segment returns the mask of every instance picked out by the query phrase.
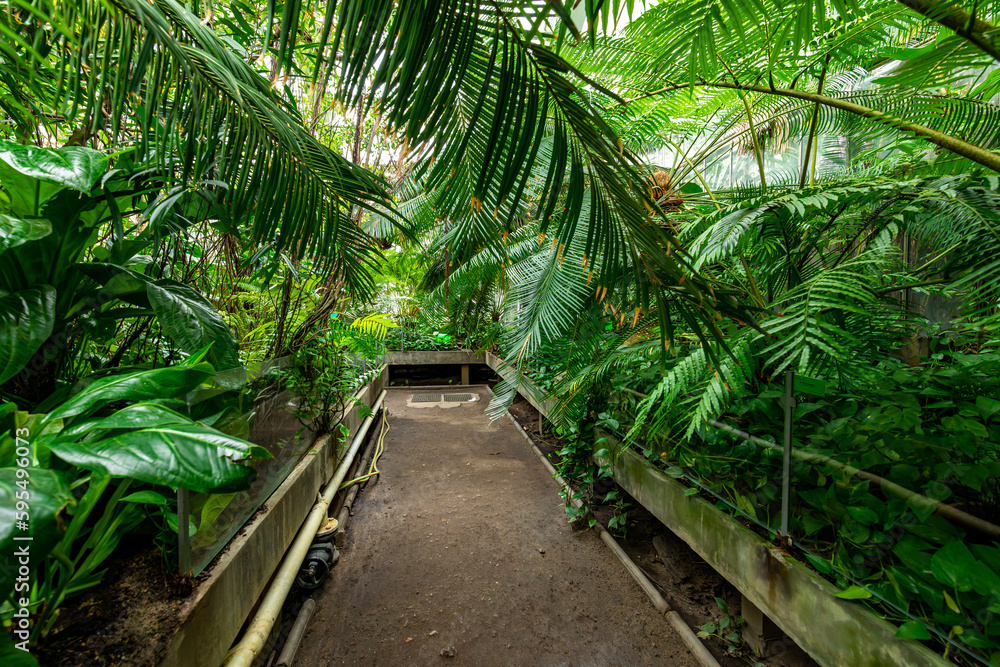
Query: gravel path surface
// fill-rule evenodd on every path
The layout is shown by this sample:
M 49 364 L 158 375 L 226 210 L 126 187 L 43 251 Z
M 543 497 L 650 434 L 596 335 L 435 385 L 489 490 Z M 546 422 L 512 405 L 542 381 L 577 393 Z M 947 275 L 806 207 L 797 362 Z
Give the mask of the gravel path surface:
M 378 482 L 365 488 L 356 502 L 339 563 L 317 598 L 318 607 L 295 663 L 304 667 L 344 664 L 385 665 L 660 665 L 686 667 L 698 664 L 593 531 L 574 532 L 565 519 L 557 485 L 513 425 L 506 418 L 490 424 L 483 411 L 490 395 L 484 388 L 457 388 L 453 391 L 472 391 L 480 400 L 444 407 L 410 402 L 415 390 L 393 389 L 388 394 L 389 426 Z

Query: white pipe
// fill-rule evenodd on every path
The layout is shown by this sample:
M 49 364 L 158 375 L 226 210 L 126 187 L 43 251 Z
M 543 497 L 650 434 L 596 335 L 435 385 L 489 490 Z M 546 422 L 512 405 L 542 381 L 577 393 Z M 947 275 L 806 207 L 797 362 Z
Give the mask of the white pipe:
M 701 665 L 705 667 L 720 667 L 719 663 L 712 655 L 691 628 L 669 604 L 646 576 L 617 543 L 612 536 L 599 522 L 595 522 L 594 529 L 598 531 L 601 538 L 647 595 L 659 613 L 664 614 L 670 624 Z M 583 507 L 582 501 L 573 497 L 572 489 L 558 473 L 553 465 L 516 420 L 511 413 L 507 412 L 507 417 L 528 443 L 555 479 L 565 490 L 569 501 L 579 508 Z
M 326 520 L 329 506 L 346 476 L 374 418 L 380 409 L 387 392 L 383 389 L 372 408 L 371 415 L 364 420 L 350 448 L 317 502 L 313 507 L 288 551 L 265 596 L 239 644 L 230 651 L 224 663 L 225 667 L 249 667 L 263 648 L 285 600 L 293 584 L 317 532 Z

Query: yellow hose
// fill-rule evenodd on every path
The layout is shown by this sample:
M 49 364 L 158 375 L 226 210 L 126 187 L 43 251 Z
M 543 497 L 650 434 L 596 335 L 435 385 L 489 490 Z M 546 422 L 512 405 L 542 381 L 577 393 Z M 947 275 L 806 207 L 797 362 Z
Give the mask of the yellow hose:
M 368 472 L 364 475 L 345 482 L 340 486 L 338 490 L 343 490 L 354 484 L 363 482 L 380 473 L 377 466 L 378 460 L 384 450 L 384 439 L 389 429 L 387 413 L 383 414 L 382 428 L 379 435 Z

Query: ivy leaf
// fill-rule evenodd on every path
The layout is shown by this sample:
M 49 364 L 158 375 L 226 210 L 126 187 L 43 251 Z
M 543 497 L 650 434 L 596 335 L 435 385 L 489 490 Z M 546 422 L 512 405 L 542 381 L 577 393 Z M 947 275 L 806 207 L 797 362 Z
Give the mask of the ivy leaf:
M 928 640 L 933 637 L 927 628 L 926 624 L 920 621 L 911 620 L 902 624 L 894 635 L 899 638 L 922 640 Z
M 958 604 L 947 591 L 942 591 L 946 605 L 953 611 L 956 613 L 961 614 L 961 609 Z
M 815 569 L 822 574 L 831 574 L 833 571 L 833 565 L 827 560 L 810 554 L 806 554 L 806 558 Z
M 872 593 L 857 585 L 853 585 L 842 591 L 834 594 L 834 596 L 843 599 L 853 600 L 858 599 L 868 599 L 872 597 Z
M 931 570 L 938 582 L 961 592 L 969 591 L 973 588 L 972 574 L 977 562 L 975 557 L 965 544 L 956 540 L 947 544 L 937 551 L 931 558 Z

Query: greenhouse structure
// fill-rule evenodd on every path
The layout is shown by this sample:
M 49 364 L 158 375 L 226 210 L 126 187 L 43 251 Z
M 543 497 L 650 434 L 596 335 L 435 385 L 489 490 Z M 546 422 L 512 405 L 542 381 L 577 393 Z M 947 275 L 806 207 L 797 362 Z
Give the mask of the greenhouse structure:
M 1000 0 L 0 0 L 0 655 L 3 667 L 268 667 L 362 665 L 769 667 L 1000 667 Z

